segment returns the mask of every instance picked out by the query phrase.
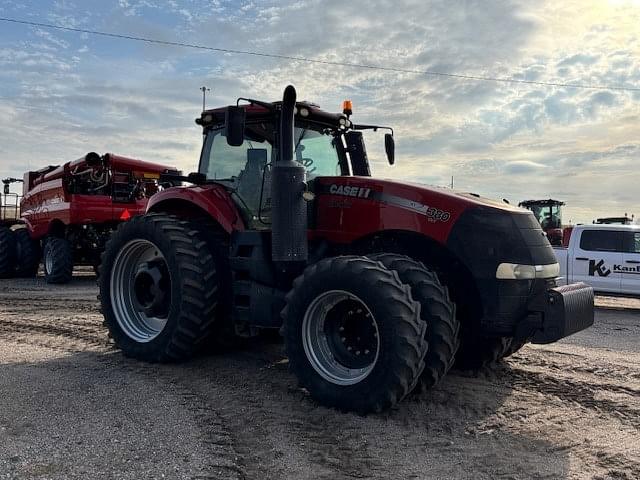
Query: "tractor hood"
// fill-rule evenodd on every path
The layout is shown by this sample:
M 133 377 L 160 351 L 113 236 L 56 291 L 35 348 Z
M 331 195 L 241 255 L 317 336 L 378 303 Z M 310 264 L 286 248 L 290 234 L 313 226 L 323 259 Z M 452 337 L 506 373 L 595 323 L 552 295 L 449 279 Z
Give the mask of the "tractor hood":
M 538 222 L 530 211 L 469 193 L 459 192 L 451 189 L 365 177 L 322 177 L 315 180 L 314 190 L 317 195 L 314 221 L 316 234 L 349 243 L 380 231 L 409 231 L 428 237 L 444 245 L 481 277 L 488 278 L 494 275 L 499 263 L 508 262 L 535 265 L 544 265 L 556 262 L 553 251 Z
M 315 179 L 313 188 L 318 197 L 316 228 L 321 229 L 337 226 L 345 242 L 351 242 L 362 234 L 384 230 L 408 230 L 427 235 L 443 244 L 447 242 L 451 230 L 463 213 L 471 210 L 478 211 L 479 215 L 490 216 L 496 214 L 523 216 L 533 219 L 531 212 L 505 203 L 492 200 L 470 193 L 460 192 L 450 189 L 385 179 L 376 179 L 369 177 L 322 177 Z

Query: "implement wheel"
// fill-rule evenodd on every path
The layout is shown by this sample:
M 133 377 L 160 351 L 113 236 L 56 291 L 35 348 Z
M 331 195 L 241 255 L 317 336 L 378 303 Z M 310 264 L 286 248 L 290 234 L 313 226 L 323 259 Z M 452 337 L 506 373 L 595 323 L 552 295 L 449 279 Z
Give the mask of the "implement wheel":
M 14 232 L 5 226 L 0 226 L 0 278 L 12 278 L 15 272 L 16 246 L 16 241 Z
M 412 299 L 410 288 L 402 283 L 395 272 L 389 271 L 380 263 L 364 257 L 346 256 L 321 260 L 307 268 L 294 282 L 293 288 L 287 296 L 287 304 L 283 312 L 285 344 L 291 368 L 302 386 L 320 403 L 328 406 L 360 413 L 377 412 L 389 408 L 399 401 L 413 388 L 423 369 L 427 346 L 424 336 L 426 326 L 420 317 L 420 305 Z
M 39 268 L 41 252 L 39 242 L 32 239 L 27 228 L 18 228 L 14 233 L 16 240 L 16 252 L 17 262 L 15 276 L 25 278 L 31 278 L 36 276 Z
M 63 238 L 53 237 L 49 237 L 46 241 L 44 249 L 43 259 L 45 278 L 46 282 L 52 284 L 61 284 L 71 282 L 73 271 L 73 248 L 70 242 Z

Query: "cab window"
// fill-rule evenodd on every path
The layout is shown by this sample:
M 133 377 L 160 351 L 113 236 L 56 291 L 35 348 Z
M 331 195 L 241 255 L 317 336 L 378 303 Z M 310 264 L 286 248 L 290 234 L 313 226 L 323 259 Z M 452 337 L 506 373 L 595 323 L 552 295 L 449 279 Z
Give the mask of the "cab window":
M 616 252 L 623 252 L 623 237 L 622 232 L 609 230 L 586 230 L 581 233 L 580 247 L 582 250 L 593 251 Z
M 341 169 L 338 154 L 334 144 L 334 139 L 331 135 L 326 135 L 318 131 L 305 128 L 296 128 L 294 138 L 296 147 L 295 150 L 295 157 L 296 161 L 304 166 L 306 170 L 308 179 L 312 179 L 318 176 L 341 176 Z
M 629 232 L 625 233 L 625 237 L 624 248 L 625 253 L 640 253 L 640 232 Z

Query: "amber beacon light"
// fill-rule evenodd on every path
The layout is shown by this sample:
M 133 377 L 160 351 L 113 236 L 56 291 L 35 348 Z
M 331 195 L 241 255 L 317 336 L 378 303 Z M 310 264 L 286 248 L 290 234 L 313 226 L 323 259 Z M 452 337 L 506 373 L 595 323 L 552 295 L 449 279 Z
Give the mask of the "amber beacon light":
M 350 116 L 353 112 L 352 105 L 352 101 L 350 100 L 345 100 L 342 102 L 342 106 L 343 112 L 345 115 Z

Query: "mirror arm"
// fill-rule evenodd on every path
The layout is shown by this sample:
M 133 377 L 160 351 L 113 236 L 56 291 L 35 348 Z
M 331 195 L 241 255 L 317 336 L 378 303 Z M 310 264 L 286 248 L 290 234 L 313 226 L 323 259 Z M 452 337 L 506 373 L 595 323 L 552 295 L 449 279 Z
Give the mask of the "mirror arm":
M 372 130 L 376 131 L 379 129 L 388 130 L 390 131 L 392 136 L 394 135 L 394 131 L 392 127 L 373 125 L 363 125 L 365 124 L 356 125 L 354 124 L 352 128 L 355 130 Z

